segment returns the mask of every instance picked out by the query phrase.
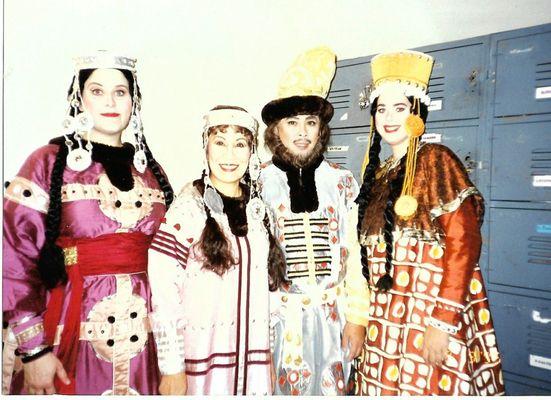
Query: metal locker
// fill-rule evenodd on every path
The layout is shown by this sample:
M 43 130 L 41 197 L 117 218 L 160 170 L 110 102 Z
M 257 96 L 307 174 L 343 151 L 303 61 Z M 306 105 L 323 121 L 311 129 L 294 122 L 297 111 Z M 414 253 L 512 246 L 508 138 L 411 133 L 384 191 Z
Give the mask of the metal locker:
M 360 99 L 360 94 L 370 79 L 371 71 L 369 61 L 371 57 L 361 57 L 363 58 L 339 61 L 337 64 L 337 70 L 328 95 L 328 101 L 334 106 L 334 115 L 330 123 L 331 128 L 342 127 L 355 127 L 369 124 L 370 115 L 368 110 L 361 108 L 359 103 Z
M 551 382 L 547 382 L 539 380 L 534 380 L 526 377 L 508 373 L 504 372 L 504 377 L 506 384 L 506 395 L 545 395 L 551 393 Z
M 551 113 L 551 31 L 549 32 L 529 35 L 497 41 L 497 65 L 496 72 L 495 109 L 494 113 L 495 117 Z
M 497 292 L 490 292 L 489 297 L 495 329 L 499 339 L 498 346 L 502 359 L 504 370 L 520 375 L 535 379 L 551 382 L 551 300 L 540 298 L 523 296 Z M 508 394 L 512 394 L 509 390 Z
M 450 148 L 462 162 L 466 169 L 472 182 L 477 186 L 477 165 L 480 158 L 477 143 L 477 138 L 479 131 L 478 126 L 444 126 L 434 123 L 428 122 L 426 132 L 422 137 L 422 142 L 437 143 L 442 144 Z
M 479 118 L 481 104 L 480 87 L 484 79 L 485 66 L 484 61 L 484 41 L 474 41 L 470 40 L 455 43 L 447 48 L 441 45 L 439 50 L 430 50 L 431 46 L 421 50 L 433 56 L 435 61 L 429 84 L 429 95 L 431 99 L 428 121 L 441 121 L 475 119 Z
M 332 129 L 326 156 L 327 160 L 338 164 L 351 171 L 358 183 L 361 183 L 360 171 L 367 145 L 370 126 L 361 126 L 352 128 L 334 128 Z
M 551 283 L 551 213 L 547 210 L 504 208 L 492 208 L 491 214 L 489 253 L 489 276 L 491 284 L 497 284 L 541 290 L 549 290 Z
M 492 157 L 491 194 L 492 200 L 522 201 L 551 201 L 551 121 L 501 125 L 494 125 Z

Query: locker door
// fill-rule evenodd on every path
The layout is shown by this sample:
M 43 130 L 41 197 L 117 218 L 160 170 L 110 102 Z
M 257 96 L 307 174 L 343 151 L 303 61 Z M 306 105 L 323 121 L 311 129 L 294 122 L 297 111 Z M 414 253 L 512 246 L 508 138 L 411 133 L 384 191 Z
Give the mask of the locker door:
M 497 57 L 495 103 L 495 117 L 532 114 L 551 113 L 551 32 L 538 34 L 497 41 Z
M 492 155 L 491 196 L 493 200 L 526 201 L 551 201 L 551 121 L 543 122 L 494 126 Z
M 551 382 L 551 301 L 546 299 L 495 292 L 489 292 L 489 297 L 494 325 L 498 341 L 498 347 L 502 357 L 503 369 L 508 372 L 547 382 Z
M 481 42 L 473 44 L 427 52 L 434 57 L 435 61 L 429 84 L 429 95 L 432 99 L 428 121 L 442 121 L 472 119 L 479 117 L 479 110 L 481 103 L 480 91 L 481 77 L 485 71 L 483 63 L 484 59 L 483 54 L 484 46 Z
M 491 213 L 489 253 L 489 274 L 490 282 L 510 286 L 542 290 L 549 290 L 551 285 L 551 213 L 547 210 L 492 208 Z
M 370 58 L 364 57 L 359 59 L 349 60 L 337 63 L 337 70 L 328 95 L 328 100 L 334 107 L 334 115 L 330 123 L 331 128 L 340 127 L 354 127 L 369 124 L 369 111 L 359 107 L 360 94 L 371 79 L 371 74 L 370 65 L 368 61 Z
M 326 155 L 327 160 L 338 164 L 351 171 L 359 184 L 361 182 L 360 171 L 366 149 L 369 132 L 369 126 L 363 126 L 361 127 L 332 129 L 328 149 Z
M 477 164 L 480 159 L 477 143 L 477 138 L 479 130 L 479 126 L 462 126 L 456 127 L 442 126 L 436 123 L 428 123 L 426 133 L 422 136 L 421 140 L 425 142 L 442 144 L 450 148 L 458 157 L 461 160 L 467 171 L 471 180 L 476 186 L 477 182 Z

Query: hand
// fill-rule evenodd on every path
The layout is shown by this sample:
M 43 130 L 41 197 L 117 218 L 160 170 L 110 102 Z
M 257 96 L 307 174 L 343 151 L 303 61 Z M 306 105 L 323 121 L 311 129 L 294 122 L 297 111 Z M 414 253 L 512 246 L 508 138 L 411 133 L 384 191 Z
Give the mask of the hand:
M 424 336 L 422 354 L 426 362 L 434 366 L 441 366 L 447 355 L 447 351 L 449 343 L 449 334 L 438 329 L 432 326 L 428 326 Z
M 273 394 L 275 393 L 276 385 L 276 380 L 277 378 L 274 364 L 273 357 L 272 355 L 270 358 L 270 368 L 271 388 L 271 394 Z
M 67 385 L 71 383 L 61 362 L 54 354 L 50 352 L 30 362 L 23 364 L 24 376 L 24 385 L 28 393 L 32 395 L 55 394 L 54 377 L 57 375 L 60 380 Z
M 346 322 L 343 332 L 341 346 L 345 354 L 348 348 L 347 360 L 350 361 L 359 356 L 361 352 L 363 345 L 366 333 L 366 329 L 364 326 L 355 324 L 350 322 Z
M 162 375 L 160 384 L 159 391 L 161 395 L 185 395 L 187 392 L 187 377 L 184 371 L 176 374 L 168 375 Z

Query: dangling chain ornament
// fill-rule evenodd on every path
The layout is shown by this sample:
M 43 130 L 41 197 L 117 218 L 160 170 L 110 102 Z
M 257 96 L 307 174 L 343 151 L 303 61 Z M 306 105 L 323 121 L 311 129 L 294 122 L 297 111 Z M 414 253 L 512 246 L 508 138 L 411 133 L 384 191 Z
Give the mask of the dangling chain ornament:
M 143 174 L 147 167 L 147 158 L 145 150 L 145 146 L 143 132 L 143 127 L 140 114 L 141 105 L 138 93 L 137 78 L 134 74 L 133 108 L 129 124 L 129 125 L 136 139 L 135 150 L 133 161 L 134 166 L 139 173 Z
M 68 148 L 67 165 L 72 170 L 79 172 L 83 171 L 91 165 L 92 161 L 92 156 L 91 154 L 93 146 L 90 140 L 89 134 L 94 125 L 93 119 L 89 113 L 85 112 L 78 112 L 81 104 L 81 99 L 77 73 L 74 78 L 72 95 L 70 101 L 70 107 L 65 118 L 62 123 L 62 133 L 65 139 L 65 144 Z M 74 131 L 74 138 L 77 142 L 78 147 L 73 149 L 74 143 L 69 136 Z M 85 147 L 82 142 L 83 136 L 88 132 L 88 138 Z M 74 117 L 69 114 L 72 108 Z
M 247 219 L 259 221 L 263 220 L 266 212 L 265 203 L 261 200 L 258 188 L 258 179 L 260 175 L 260 160 L 257 154 L 255 145 L 253 142 L 249 165 L 249 174 L 251 178 L 250 196 L 246 208 Z

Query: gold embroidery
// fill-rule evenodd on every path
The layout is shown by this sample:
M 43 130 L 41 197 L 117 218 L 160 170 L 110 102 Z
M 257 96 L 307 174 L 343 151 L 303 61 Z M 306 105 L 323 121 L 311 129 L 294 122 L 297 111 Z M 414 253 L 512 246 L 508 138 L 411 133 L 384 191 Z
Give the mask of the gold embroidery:
M 76 245 L 71 247 L 65 248 L 63 249 L 64 255 L 64 261 L 66 266 L 71 266 L 77 264 L 78 260 L 78 253 Z
M 18 345 L 21 345 L 27 342 L 39 334 L 44 331 L 43 325 L 42 323 L 38 323 L 38 324 L 32 326 L 26 329 L 18 334 L 16 334 L 16 337 Z

